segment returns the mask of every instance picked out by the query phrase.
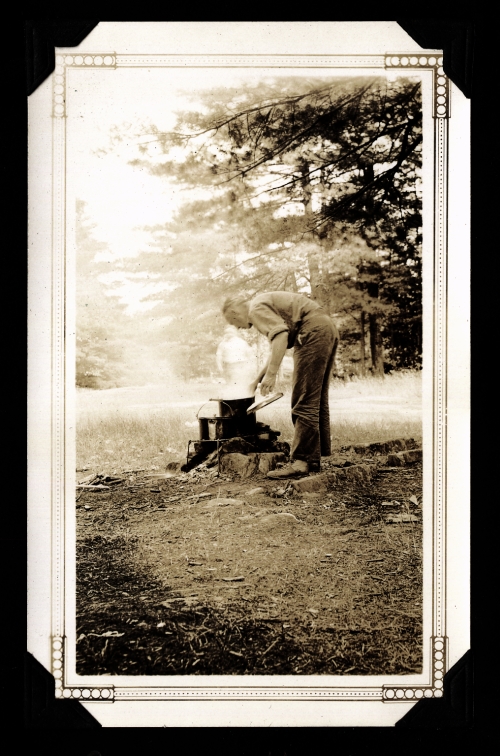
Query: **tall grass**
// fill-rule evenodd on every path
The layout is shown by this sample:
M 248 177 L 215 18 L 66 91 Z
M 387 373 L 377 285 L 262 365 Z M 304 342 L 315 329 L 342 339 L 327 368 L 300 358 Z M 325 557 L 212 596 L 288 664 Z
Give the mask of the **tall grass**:
M 146 387 L 97 391 L 81 390 L 77 396 L 77 468 L 110 473 L 131 469 L 161 469 L 170 461 L 184 459 L 189 439 L 198 439 L 197 409 L 218 391 L 213 385 L 190 384 L 179 387 Z M 351 444 L 376 442 L 402 437 L 421 438 L 421 373 L 403 372 L 379 378 L 371 377 L 347 382 L 333 381 L 330 393 L 331 433 L 334 447 Z M 281 432 L 281 439 L 290 442 L 293 434 L 290 412 L 290 397 L 288 392 L 282 399 L 258 412 L 258 419 Z

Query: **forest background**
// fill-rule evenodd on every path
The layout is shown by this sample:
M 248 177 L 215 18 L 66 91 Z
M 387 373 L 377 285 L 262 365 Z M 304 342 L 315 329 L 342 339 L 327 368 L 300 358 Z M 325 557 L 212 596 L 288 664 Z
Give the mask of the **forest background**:
M 84 197 L 77 199 L 75 222 L 77 301 L 77 387 L 96 389 L 164 382 L 212 379 L 217 371 L 215 356 L 225 325 L 220 310 L 225 297 L 233 293 L 284 290 L 303 293 L 319 302 L 334 317 L 342 337 L 334 375 L 342 378 L 422 367 L 422 197 L 421 174 L 422 125 L 420 80 L 416 78 L 272 76 L 254 77 L 241 86 L 218 86 L 183 93 L 187 108 L 177 112 L 175 126 L 168 131 L 146 121 L 114 125 L 99 151 L 102 161 L 121 154 L 131 172 L 148 174 L 167 184 L 176 196 L 176 212 L 165 212 L 165 221 L 141 228 L 149 241 L 133 255 L 113 256 L 93 221 Z M 141 307 L 131 308 L 121 294 L 124 282 L 141 287 Z M 262 339 L 253 329 L 246 336 L 260 355 L 266 350 Z

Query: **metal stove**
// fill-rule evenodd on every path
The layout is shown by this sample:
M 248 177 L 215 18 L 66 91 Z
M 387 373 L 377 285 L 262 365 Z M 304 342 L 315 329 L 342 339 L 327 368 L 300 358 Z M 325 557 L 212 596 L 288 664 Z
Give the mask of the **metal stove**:
M 199 439 L 188 441 L 186 462 L 180 469 L 187 472 L 205 461 L 214 452 L 216 452 L 219 473 L 221 452 L 240 451 L 289 451 L 289 445 L 278 441 L 281 432 L 273 430 L 269 425 L 257 421 L 256 411 L 282 397 L 283 393 L 279 393 L 255 403 L 255 396 L 238 399 L 211 399 L 200 407 L 196 415 L 199 428 Z

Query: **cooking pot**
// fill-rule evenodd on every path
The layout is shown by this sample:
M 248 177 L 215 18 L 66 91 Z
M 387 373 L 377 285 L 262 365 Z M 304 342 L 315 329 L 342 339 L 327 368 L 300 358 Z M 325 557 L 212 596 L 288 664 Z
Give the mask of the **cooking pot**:
M 200 440 L 213 440 L 255 435 L 257 430 L 257 423 L 255 414 L 247 415 L 247 410 L 255 401 L 255 397 L 245 397 L 247 398 L 229 400 L 213 399 L 201 407 L 197 414 L 200 436 Z M 213 409 L 209 412 L 205 409 L 211 403 Z
M 223 424 L 224 432 L 230 434 L 222 437 L 226 438 L 231 438 L 237 436 L 243 437 L 256 434 L 256 419 L 255 415 L 247 415 L 247 410 L 255 401 L 255 397 L 252 396 L 238 399 L 212 400 L 217 402 L 219 409 L 218 414 Z
M 209 403 L 204 404 L 197 413 L 197 417 L 199 426 L 200 440 L 214 440 L 226 438 L 231 438 L 237 435 L 236 430 L 236 425 L 232 410 L 229 406 L 222 407 L 225 403 L 220 400 L 210 400 L 212 407 L 212 412 L 203 414 L 202 413 Z

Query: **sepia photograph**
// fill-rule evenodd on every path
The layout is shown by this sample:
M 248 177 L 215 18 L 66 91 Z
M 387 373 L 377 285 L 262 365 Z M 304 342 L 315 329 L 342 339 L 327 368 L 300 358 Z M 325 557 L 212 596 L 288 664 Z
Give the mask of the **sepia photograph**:
M 214 72 L 203 89 L 196 88 L 199 75 L 160 72 L 160 123 L 110 123 L 109 141 L 83 159 L 86 167 L 92 159 L 106 179 L 81 190 L 75 208 L 76 278 L 77 672 L 91 674 L 370 674 L 422 671 L 421 446 L 422 281 L 421 276 L 421 89 L 419 78 L 293 76 Z M 122 219 L 117 230 L 106 178 L 126 182 L 116 197 Z
M 444 557 L 445 426 L 446 306 L 444 206 L 446 150 L 438 140 L 448 118 L 449 84 L 439 52 L 422 55 L 408 36 L 407 53 L 295 58 L 143 55 L 92 47 L 92 34 L 82 50 L 58 51 L 51 89 L 52 103 L 52 423 L 52 651 L 56 696 L 93 700 L 142 699 L 141 688 L 162 699 L 195 686 L 220 689 L 305 691 L 383 701 L 441 696 L 447 649 L 441 567 Z

